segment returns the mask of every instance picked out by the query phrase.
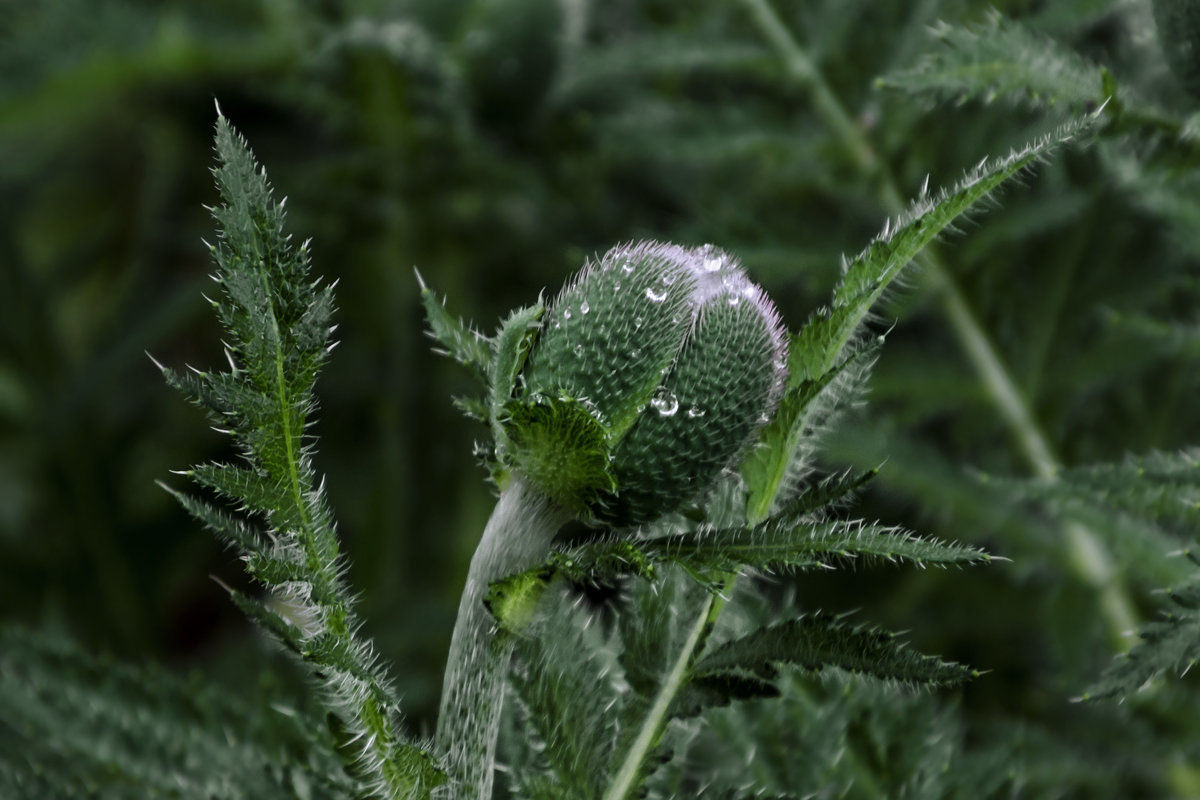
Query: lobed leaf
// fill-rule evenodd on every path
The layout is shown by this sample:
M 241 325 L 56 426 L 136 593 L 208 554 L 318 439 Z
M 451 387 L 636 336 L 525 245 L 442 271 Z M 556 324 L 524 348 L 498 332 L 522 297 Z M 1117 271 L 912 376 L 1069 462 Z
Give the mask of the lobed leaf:
M 269 183 L 245 144 L 222 115 L 216 125 L 217 168 L 213 171 L 224 203 L 212 210 L 220 228 L 218 245 L 210 248 L 218 266 L 215 278 L 224 290 L 213 307 L 226 329 L 228 373 L 163 371 L 169 383 L 188 393 L 241 447 L 246 465 L 204 464 L 187 472 L 191 479 L 268 524 L 265 532 L 204 502 L 173 491 L 183 506 L 241 554 L 248 573 L 272 592 L 272 605 L 231 591 L 234 602 L 306 664 L 320 686 L 334 727 L 346 735 L 337 752 L 347 770 L 363 783 L 365 793 L 390 798 L 423 798 L 445 778 L 422 748 L 408 742 L 399 730 L 398 706 L 370 643 L 359 637 L 353 598 L 343 579 L 345 566 L 331 515 L 311 460 L 314 439 L 308 429 L 315 405 L 314 383 L 330 349 L 333 289 L 309 277 L 308 244 L 294 248 L 284 230 L 283 202 L 275 203 Z

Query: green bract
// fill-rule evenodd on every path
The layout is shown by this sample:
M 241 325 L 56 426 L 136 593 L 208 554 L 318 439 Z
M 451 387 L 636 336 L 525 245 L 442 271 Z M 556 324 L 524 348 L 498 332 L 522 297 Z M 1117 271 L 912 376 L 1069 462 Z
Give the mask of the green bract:
M 690 250 L 670 244 L 645 242 L 611 249 L 600 261 L 587 264 L 546 309 L 532 344 L 512 375 L 493 373 L 493 419 L 500 465 L 516 471 L 550 498 L 588 519 L 614 525 L 639 524 L 671 511 L 704 488 L 741 453 L 757 427 L 770 416 L 779 395 L 786 360 L 783 330 L 773 304 L 731 257 L 710 245 Z

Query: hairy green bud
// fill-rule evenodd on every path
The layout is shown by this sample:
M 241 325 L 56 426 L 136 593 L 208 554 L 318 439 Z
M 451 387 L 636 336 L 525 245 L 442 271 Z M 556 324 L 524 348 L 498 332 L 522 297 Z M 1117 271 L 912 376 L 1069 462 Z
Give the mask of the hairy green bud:
M 668 244 L 648 242 L 613 248 L 598 261 L 587 264 L 546 309 L 539 332 L 499 423 L 501 460 L 551 499 L 588 519 L 618 526 L 643 523 L 674 510 L 710 485 L 722 469 L 734 462 L 772 411 L 779 395 L 786 361 L 783 330 L 773 305 L 733 258 L 709 244 L 692 250 Z

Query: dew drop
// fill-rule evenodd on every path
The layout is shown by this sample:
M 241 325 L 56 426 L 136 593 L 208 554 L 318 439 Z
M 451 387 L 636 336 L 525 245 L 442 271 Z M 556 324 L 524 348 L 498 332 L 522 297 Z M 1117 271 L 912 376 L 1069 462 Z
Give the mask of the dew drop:
M 580 307 L 580 311 L 581 315 L 585 315 L 589 313 L 590 309 L 589 303 L 586 300 L 581 303 Z
M 692 407 L 688 409 L 687 414 L 688 417 L 693 419 L 700 418 L 705 416 L 706 412 L 705 410 L 697 407 Z
M 665 299 L 667 295 L 666 291 L 656 292 L 653 287 L 646 288 L 645 297 L 652 302 L 657 303 L 661 302 Z
M 564 309 L 562 315 L 564 320 L 569 320 L 572 316 L 570 309 Z
M 735 294 L 728 296 L 727 301 L 728 305 L 733 306 L 738 306 L 741 301 L 741 297 Z
M 640 350 L 635 348 L 635 349 L 631 350 L 629 355 L 630 359 L 636 360 L 636 359 L 640 358 L 641 354 Z
M 621 270 L 626 274 L 631 274 L 635 268 L 635 264 L 631 261 L 625 261 L 621 266 Z
M 635 318 L 634 322 L 635 326 L 635 329 L 640 330 L 644 323 L 644 319 L 640 316 Z
M 573 349 L 574 354 L 578 357 L 582 357 L 583 353 L 583 348 L 582 344 L 576 344 Z
M 719 271 L 726 266 L 728 256 L 711 244 L 706 244 L 699 248 L 699 253 L 703 259 L 702 264 L 704 270 L 710 273 Z
M 667 392 L 658 394 L 651 400 L 651 404 L 660 415 L 666 417 L 672 416 L 678 412 L 679 408 L 679 402 L 677 397 L 672 393 L 668 391 Z

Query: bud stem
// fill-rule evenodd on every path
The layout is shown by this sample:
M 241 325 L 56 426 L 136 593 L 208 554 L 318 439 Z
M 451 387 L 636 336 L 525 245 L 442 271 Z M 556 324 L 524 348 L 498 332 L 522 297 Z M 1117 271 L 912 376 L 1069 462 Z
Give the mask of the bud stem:
M 488 800 L 492 792 L 493 768 L 505 683 L 514 644 L 506 634 L 498 633 L 493 619 L 484 602 L 490 583 L 534 566 L 546 557 L 554 534 L 572 516 L 515 475 L 501 494 L 473 557 L 461 599 L 444 678 L 436 738 L 452 780 L 446 797 Z

